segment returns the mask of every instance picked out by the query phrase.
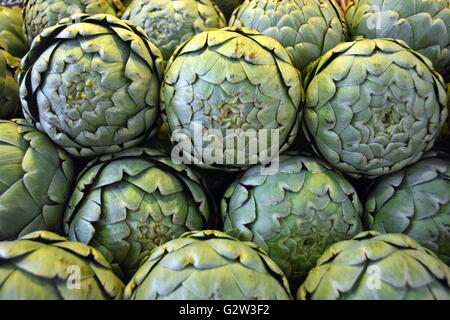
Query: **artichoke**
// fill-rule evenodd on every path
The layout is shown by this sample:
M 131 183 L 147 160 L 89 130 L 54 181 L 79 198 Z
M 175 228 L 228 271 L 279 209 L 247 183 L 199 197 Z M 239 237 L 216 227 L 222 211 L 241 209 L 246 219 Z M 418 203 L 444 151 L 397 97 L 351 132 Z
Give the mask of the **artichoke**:
M 361 37 L 374 39 L 375 38 L 393 38 L 403 40 L 413 49 L 429 58 L 432 62 L 436 70 L 444 74 L 450 71 L 450 1 L 444 0 L 353 0 L 346 12 L 346 17 L 351 35 L 355 38 Z
M 425 247 L 437 253 L 445 263 L 450 264 L 450 162 L 436 157 L 436 154 L 432 153 L 426 158 L 398 172 L 380 179 L 369 196 L 365 206 L 365 216 L 368 228 L 384 233 L 404 233 Z
M 304 71 L 307 65 L 335 47 L 339 43 L 346 41 L 347 32 L 342 12 L 339 6 L 331 0 L 289 0 L 285 1 L 275 0 L 246 0 L 233 14 L 228 25 L 252 28 L 279 41 L 289 52 L 293 57 L 294 66 L 302 72 Z
M 239 170 L 257 163 L 264 163 L 289 147 L 297 135 L 304 94 L 300 74 L 292 64 L 289 54 L 277 41 L 248 28 L 231 27 L 218 30 L 207 31 L 196 35 L 179 47 L 168 62 L 161 90 L 161 108 L 177 150 L 182 154 L 183 162 L 196 164 L 204 167 L 231 170 Z
M 28 42 L 31 44 L 34 38 L 40 34 L 45 28 L 56 26 L 61 19 L 70 17 L 72 15 L 84 13 L 92 15 L 99 14 L 107 14 L 115 16 L 121 11 L 116 5 L 121 3 L 117 0 L 24 0 L 23 18 L 24 24 L 23 29 Z
M 450 269 L 430 251 L 422 247 L 416 242 L 404 234 L 380 234 L 370 231 L 359 234 L 352 240 L 342 241 L 331 246 L 319 259 L 315 268 L 310 271 L 306 280 L 297 293 L 297 299 L 326 300 L 426 300 L 432 299 L 450 300 Z
M 86 245 L 68 241 L 63 237 L 47 231 L 37 231 L 26 235 L 17 240 L 0 242 L 0 272 L 1 276 L 0 289 L 0 300 L 94 300 L 121 299 L 123 295 L 124 285 L 113 273 L 110 266 L 100 252 Z
M 0 6 L 0 39 L 6 42 L 8 49 L 9 53 L 14 56 L 19 58 L 23 57 L 28 50 L 28 45 L 23 33 L 23 26 L 22 9 L 18 7 L 12 7 L 12 8 Z
M 20 97 L 25 117 L 73 156 L 86 157 L 115 152 L 137 145 L 158 129 L 159 93 L 163 59 L 160 52 L 148 39 L 141 29 L 110 15 L 77 15 L 62 20 L 60 24 L 46 29 L 35 40 L 30 51 L 21 62 L 25 71 L 20 78 Z
M 187 231 L 202 229 L 207 226 L 210 207 L 201 181 L 197 174 L 184 165 L 176 165 L 169 159 L 152 150 L 139 148 L 124 151 L 115 155 L 106 155 L 90 164 L 80 175 L 74 192 L 67 208 L 64 220 L 66 231 L 70 240 L 88 244 L 101 251 L 112 266 L 117 275 L 124 279 L 129 279 L 134 274 L 142 259 L 149 254 L 152 249 L 172 239 L 180 236 Z
M 306 82 L 305 128 L 317 151 L 333 166 L 353 177 L 364 177 L 373 178 L 397 171 L 417 161 L 432 147 L 447 117 L 447 99 L 442 77 L 432 70 L 432 66 L 429 60 L 409 49 L 404 42 L 397 40 L 380 39 L 370 40 L 361 39 L 353 42 L 339 44 L 310 66 Z
M 0 119 L 8 119 L 16 116 L 20 108 L 19 93 L 19 87 L 16 79 L 20 71 L 20 60 L 7 52 L 7 44 L 0 39 Z
M 207 230 L 186 233 L 181 238 L 173 240 L 155 249 L 141 266 L 133 278 L 125 287 L 124 299 L 147 300 L 247 300 L 251 299 L 266 300 L 291 300 L 290 290 L 287 281 L 282 272 L 277 266 L 262 250 L 252 243 L 248 242 L 241 242 L 218 231 Z
M 245 241 L 251 241 L 267 252 L 269 256 L 281 268 L 288 279 L 295 282 L 302 279 L 329 245 L 342 240 L 350 239 L 362 231 L 362 206 L 356 192 L 350 183 L 339 173 L 333 170 L 318 159 L 300 156 L 281 156 L 277 173 L 269 175 L 262 174 L 259 166 L 251 168 L 228 188 L 221 202 L 221 210 L 226 233 Z
M 214 1 L 219 7 L 226 17 L 227 18 L 229 18 L 233 12 L 239 5 L 243 3 L 244 0 L 214 0 Z
M 184 42 L 195 34 L 199 33 L 209 28 L 222 28 L 226 26 L 226 21 L 224 16 L 215 4 L 210 0 L 162 0 L 158 1 L 150 0 L 134 0 L 128 8 L 122 18 L 128 20 L 133 24 L 144 29 L 150 39 L 161 51 L 165 60 L 168 60 L 178 45 Z
M 22 119 L 17 119 L 13 121 L 0 120 L 0 240 L 16 239 L 18 237 L 37 230 L 62 231 L 62 225 L 64 210 L 69 199 L 74 178 L 74 168 L 71 160 L 66 153 L 58 148 L 43 134 L 34 129 Z

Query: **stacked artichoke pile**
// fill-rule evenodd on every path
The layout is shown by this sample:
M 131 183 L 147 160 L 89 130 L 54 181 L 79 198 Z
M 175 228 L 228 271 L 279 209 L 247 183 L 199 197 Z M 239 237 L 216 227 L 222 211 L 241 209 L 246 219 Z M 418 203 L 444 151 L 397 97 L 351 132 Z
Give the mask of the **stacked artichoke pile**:
M 446 0 L 362 0 L 346 1 L 324 0 L 76 0 L 25 0 L 22 8 L 0 8 L 0 299 L 280 299 L 450 299 L 450 136 L 449 132 L 450 80 L 450 2 Z

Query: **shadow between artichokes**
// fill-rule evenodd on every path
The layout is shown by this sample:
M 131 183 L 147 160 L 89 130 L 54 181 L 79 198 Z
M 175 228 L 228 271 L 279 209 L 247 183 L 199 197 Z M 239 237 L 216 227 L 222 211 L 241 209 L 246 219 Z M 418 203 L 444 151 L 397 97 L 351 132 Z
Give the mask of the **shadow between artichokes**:
M 37 231 L 23 236 L 17 240 L 0 242 L 0 272 L 2 281 L 0 283 L 0 300 L 108 300 L 113 299 L 120 300 L 123 296 L 124 285 L 113 273 L 110 266 L 101 253 L 93 248 L 83 244 L 69 241 L 65 238 L 47 231 Z
M 91 157 L 107 153 L 113 153 L 135 146 L 156 132 L 158 128 L 160 80 L 162 76 L 162 57 L 160 52 L 149 40 L 141 29 L 110 15 L 75 15 L 70 18 L 64 19 L 57 25 L 46 29 L 33 41 L 30 51 L 22 60 L 22 66 L 24 70 L 20 77 L 20 96 L 24 116 L 39 130 L 44 132 L 54 141 L 72 155 L 79 157 Z
M 403 234 L 380 234 L 374 231 L 365 231 L 351 240 L 342 241 L 330 246 L 317 262 L 317 266 L 310 271 L 306 280 L 297 293 L 297 299 L 320 300 L 450 300 L 450 268 L 440 260 L 429 250 L 422 247 L 415 241 Z
M 187 232 L 178 239 L 174 239 L 155 249 L 143 263 L 125 289 L 124 299 L 131 300 L 256 300 L 288 300 L 292 299 L 287 281 L 282 272 L 264 251 L 251 242 L 242 242 L 221 232 L 214 230 Z
M 279 161 L 279 170 L 274 174 L 263 174 L 259 165 L 248 170 L 228 188 L 221 202 L 221 211 L 224 222 L 224 232 L 243 241 L 251 241 L 263 249 L 283 271 L 290 282 L 298 286 L 315 263 L 329 245 L 342 240 L 350 239 L 362 231 L 362 205 L 354 188 L 341 174 L 316 158 L 281 155 Z
M 76 186 L 68 205 L 64 219 L 65 230 L 70 240 L 88 244 L 101 251 L 112 266 L 116 274 L 126 280 L 130 279 L 136 271 L 141 261 L 156 247 L 191 230 L 201 230 L 208 226 L 211 206 L 201 179 L 193 170 L 181 164 L 176 164 L 159 152 L 150 149 L 134 148 L 112 155 L 106 155 L 91 162 L 79 176 Z

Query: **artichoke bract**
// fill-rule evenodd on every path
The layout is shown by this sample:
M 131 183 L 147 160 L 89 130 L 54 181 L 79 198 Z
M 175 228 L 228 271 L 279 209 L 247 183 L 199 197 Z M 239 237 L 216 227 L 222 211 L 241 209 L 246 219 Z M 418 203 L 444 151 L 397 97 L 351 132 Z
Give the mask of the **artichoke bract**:
M 60 20 L 76 14 L 87 14 L 91 15 L 100 14 L 107 14 L 116 16 L 119 12 L 118 8 L 114 5 L 121 2 L 117 0 L 24 0 L 23 17 L 24 24 L 23 29 L 28 42 L 31 44 L 34 38 L 40 34 L 45 28 L 57 25 Z
M 368 229 L 385 233 L 403 233 L 414 239 L 423 246 L 435 252 L 445 263 L 450 264 L 450 161 L 437 158 L 433 152 L 426 158 L 400 171 L 388 176 L 380 178 L 367 200 L 365 206 L 365 217 Z
M 25 71 L 20 78 L 20 97 L 24 114 L 27 119 L 73 156 L 90 157 L 101 154 L 117 152 L 136 145 L 157 131 L 158 127 L 160 79 L 162 75 L 162 57 L 160 52 L 149 40 L 141 29 L 110 15 L 77 15 L 62 20 L 60 24 L 46 29 L 35 39 L 29 52 L 22 61 L 22 66 Z
M 213 0 L 219 7 L 226 17 L 227 18 L 229 18 L 234 10 L 245 0 Z
M 363 37 L 372 39 L 377 38 L 393 38 L 403 40 L 413 49 L 429 58 L 432 62 L 436 70 L 443 74 L 450 72 L 450 2 L 447 0 L 367 0 L 353 0 L 347 9 L 346 16 L 350 33 L 353 38 Z
M 16 79 L 20 71 L 20 60 L 7 52 L 7 44 L 0 39 L 0 119 L 8 119 L 17 116 L 17 114 L 20 110 L 19 87 Z
M 170 159 L 153 150 L 138 148 L 124 151 L 114 155 L 106 155 L 88 165 L 80 175 L 65 214 L 65 229 L 70 240 L 88 244 L 100 250 L 111 264 L 117 275 L 124 279 L 131 278 L 143 258 L 149 254 L 152 249 L 191 230 L 203 229 L 207 226 L 210 208 L 203 184 L 198 175 L 186 166 L 174 164 Z
M 12 8 L 0 6 L 0 39 L 6 42 L 8 49 L 9 53 L 14 56 L 19 58 L 23 57 L 28 50 L 28 44 L 24 36 L 23 31 L 23 26 L 22 9 L 18 7 L 12 7 Z
M 292 64 L 289 54 L 279 42 L 251 29 L 235 27 L 230 27 L 219 30 L 207 31 L 196 35 L 177 48 L 167 65 L 161 91 L 161 107 L 165 120 L 168 124 L 172 139 L 176 144 L 171 157 L 178 156 L 186 163 L 199 165 L 204 167 L 228 170 L 239 170 L 257 163 L 266 163 L 290 146 L 296 137 L 302 112 L 302 105 L 304 96 L 300 73 Z
M 370 40 L 362 39 L 357 41 L 340 44 L 313 63 L 308 69 L 309 73 L 305 81 L 307 89 L 304 119 L 306 135 L 311 139 L 316 150 L 326 161 L 346 174 L 357 178 L 362 176 L 373 178 L 400 170 L 404 167 L 417 161 L 432 147 L 448 115 L 446 94 L 442 77 L 432 70 L 431 62 L 423 56 L 409 49 L 405 43 L 399 40 L 380 39 Z
M 347 30 L 345 25 L 342 11 L 333 0 L 288 0 L 284 1 L 276 0 L 246 0 L 233 14 L 229 23 L 230 26 L 240 26 L 254 29 L 279 41 L 289 52 L 293 57 L 294 66 L 302 72 L 303 72 L 307 65 L 335 47 L 339 43 L 346 41 L 347 35 Z
M 249 169 L 228 188 L 221 202 L 221 208 L 225 232 L 244 241 L 251 241 L 266 251 L 282 270 L 288 279 L 294 282 L 302 279 L 329 245 L 342 240 L 350 239 L 362 231 L 362 205 L 354 188 L 339 172 L 335 171 L 318 159 L 300 156 L 281 156 L 277 173 L 269 175 L 262 174 L 258 166 Z
M 84 244 L 67 241 L 65 238 L 47 231 L 38 231 L 25 235 L 17 240 L 0 242 L 0 272 L 2 281 L 0 283 L 0 300 L 99 300 L 122 299 L 123 295 L 124 285 L 113 273 L 110 266 L 100 252 Z
M 221 232 L 212 230 L 190 232 L 155 249 L 152 253 L 143 263 L 125 289 L 124 299 L 133 300 L 253 300 L 290 300 L 291 296 L 287 280 L 280 269 L 262 250 L 252 243 L 239 241 Z
M 39 132 L 32 127 L 23 119 L 17 119 L 13 121 L 0 120 L 0 240 L 15 239 L 19 236 L 38 230 L 45 230 L 61 232 L 64 212 L 71 193 L 74 180 L 74 167 L 71 159 L 64 151 L 59 149 L 44 134 Z
M 122 18 L 128 20 L 133 24 L 143 29 L 151 40 L 161 51 L 165 60 L 168 60 L 178 45 L 184 42 L 194 35 L 210 28 L 222 28 L 226 26 L 226 20 L 222 13 L 212 0 L 164 0 L 160 1 L 148 0 L 134 0 L 128 8 Z
M 297 298 L 301 300 L 307 299 L 315 300 L 450 300 L 450 269 L 430 251 L 422 247 L 416 242 L 404 234 L 379 234 L 373 231 L 368 231 L 360 234 L 353 239 L 339 242 L 331 246 L 319 259 L 315 268 L 310 271 L 306 280 L 297 293 Z

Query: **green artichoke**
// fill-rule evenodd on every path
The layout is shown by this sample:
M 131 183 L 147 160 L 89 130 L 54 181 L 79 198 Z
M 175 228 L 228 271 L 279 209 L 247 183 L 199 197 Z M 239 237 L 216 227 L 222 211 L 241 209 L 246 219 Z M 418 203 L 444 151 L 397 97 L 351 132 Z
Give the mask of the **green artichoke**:
M 23 72 L 20 79 L 20 97 L 25 117 L 41 131 L 45 132 L 48 136 L 72 155 L 86 157 L 115 152 L 137 145 L 158 129 L 159 93 L 163 59 L 160 52 L 148 39 L 141 29 L 110 15 L 76 15 L 62 21 L 59 25 L 45 29 L 35 40 L 30 51 L 22 60 Z
M 107 155 L 91 163 L 80 175 L 74 192 L 67 208 L 64 220 L 66 232 L 70 240 L 88 244 L 101 251 L 112 266 L 117 275 L 124 279 L 130 279 L 135 272 L 143 258 L 149 254 L 152 249 L 188 231 L 202 229 L 207 226 L 210 208 L 201 180 L 195 172 L 183 165 L 176 165 L 167 157 L 163 157 L 157 152 L 147 149 L 138 148 L 124 151 L 114 155 Z
M 404 234 L 381 234 L 371 231 L 361 233 L 352 240 L 342 241 L 331 246 L 319 259 L 315 268 L 310 271 L 306 280 L 297 293 L 297 299 L 326 300 L 429 300 L 435 299 L 444 300 L 450 300 L 450 269 L 430 251 L 422 247 L 416 242 Z
M 444 74 L 450 71 L 450 1 L 444 0 L 353 0 L 346 12 L 346 19 L 348 23 L 350 32 L 354 39 L 360 37 L 368 38 L 372 39 L 377 38 L 393 38 L 403 40 L 414 50 L 424 55 L 431 60 L 436 70 Z
M 289 147 L 297 135 L 304 94 L 300 74 L 292 64 L 289 54 L 277 41 L 248 28 L 231 27 L 199 33 L 179 47 L 168 62 L 161 92 L 161 108 L 177 150 L 182 154 L 183 162 L 196 164 L 204 167 L 231 170 L 238 170 L 257 163 L 264 163 Z
M 23 28 L 25 36 L 30 44 L 36 36 L 37 36 L 46 28 L 57 25 L 61 19 L 70 17 L 72 15 L 84 13 L 92 15 L 99 14 L 107 14 L 116 16 L 121 11 L 115 4 L 121 3 L 120 1 L 114 0 L 24 0 L 23 18 L 24 24 Z
M 284 1 L 276 0 L 246 0 L 233 14 L 228 25 L 252 28 L 279 41 L 289 52 L 293 57 L 294 66 L 302 72 L 304 71 L 307 65 L 335 47 L 339 43 L 346 41 L 347 35 L 347 30 L 344 21 L 343 14 L 339 6 L 331 0 L 288 0 Z
M 19 87 L 16 79 L 20 71 L 20 60 L 7 52 L 7 44 L 0 39 L 0 119 L 8 119 L 16 116 L 20 108 L 19 93 Z
M 245 1 L 243 0 L 214 0 L 214 2 L 218 5 L 220 9 L 224 14 L 226 18 L 228 18 L 232 15 L 233 11 L 234 10 L 241 4 Z
M 339 44 L 310 66 L 308 75 L 305 81 L 307 89 L 304 121 L 307 134 L 313 142 L 316 150 L 333 166 L 353 177 L 364 177 L 373 178 L 396 171 L 419 160 L 425 152 L 432 148 L 442 126 L 447 118 L 447 99 L 442 77 L 433 70 L 429 60 L 409 49 L 404 42 L 397 40 L 380 39 L 370 40 L 361 40 Z
M 22 119 L 17 119 L 13 121 L 0 120 L 0 240 L 16 239 L 17 237 L 37 230 L 62 231 L 63 214 L 71 193 L 74 180 L 74 168 L 71 160 L 66 153 L 58 148 L 43 134 L 37 131 Z
M 16 7 L 4 7 L 0 6 L 0 39 L 6 42 L 8 49 L 9 53 L 14 56 L 19 58 L 23 57 L 28 50 L 28 45 L 23 33 L 23 27 L 22 8 Z
M 269 175 L 262 174 L 259 166 L 251 168 L 228 188 L 221 203 L 221 208 L 225 232 L 244 241 L 252 241 L 268 253 L 269 257 L 275 261 L 290 281 L 297 281 L 304 277 L 328 246 L 338 241 L 350 239 L 362 231 L 362 206 L 356 192 L 350 183 L 339 173 L 333 170 L 318 159 L 299 156 L 281 156 L 277 173 Z
M 125 288 L 124 299 L 147 300 L 247 300 L 251 299 L 266 300 L 291 300 L 290 290 L 287 281 L 282 272 L 272 260 L 262 250 L 252 243 L 248 242 L 241 242 L 218 231 L 207 230 L 186 233 L 181 238 L 173 240 L 155 249 L 141 266 L 133 278 Z
M 68 241 L 63 237 L 47 231 L 37 231 L 26 235 L 17 240 L 0 242 L 0 300 L 91 300 L 122 299 L 124 285 L 113 273 L 110 266 L 100 252 L 86 245 Z
M 437 158 L 433 152 L 426 158 L 398 172 L 380 179 L 369 196 L 365 205 L 365 217 L 368 228 L 384 233 L 404 233 L 425 247 L 437 253 L 445 263 L 450 264 L 450 162 Z
M 210 0 L 161 0 L 157 1 L 151 0 L 134 0 L 130 5 L 122 18 L 128 20 L 133 24 L 144 29 L 150 39 L 161 51 L 165 60 L 168 60 L 178 45 L 184 42 L 195 34 L 202 32 L 206 29 L 213 28 L 222 28 L 226 26 L 226 22 L 225 18 L 218 7 Z

